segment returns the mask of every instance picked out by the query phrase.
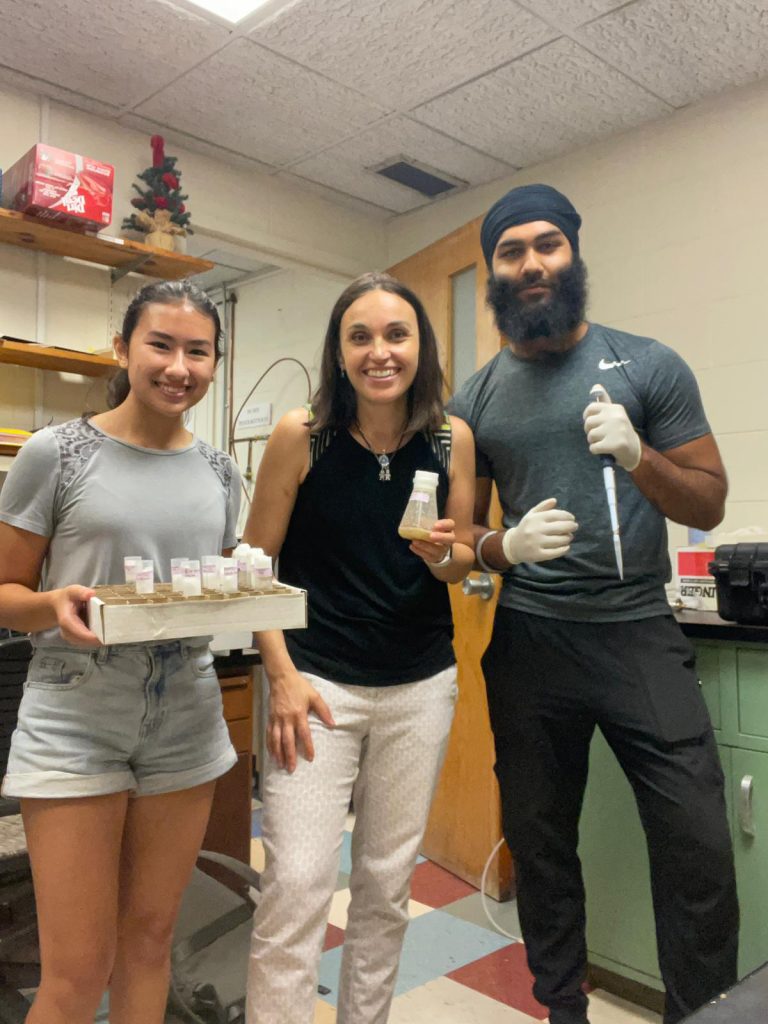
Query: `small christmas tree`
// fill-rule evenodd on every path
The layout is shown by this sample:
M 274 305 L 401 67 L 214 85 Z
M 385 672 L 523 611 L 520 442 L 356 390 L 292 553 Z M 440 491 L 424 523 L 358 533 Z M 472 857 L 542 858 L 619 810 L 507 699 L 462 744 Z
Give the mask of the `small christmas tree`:
M 130 203 L 138 211 L 123 220 L 122 228 L 146 232 L 159 231 L 164 233 L 181 235 L 194 233 L 189 224 L 190 216 L 184 201 L 189 197 L 181 192 L 181 172 L 176 169 L 177 158 L 166 156 L 164 150 L 164 138 L 155 134 L 151 139 L 153 160 L 152 165 L 136 176 L 144 183 L 143 187 L 134 182 L 132 186 L 137 193 Z

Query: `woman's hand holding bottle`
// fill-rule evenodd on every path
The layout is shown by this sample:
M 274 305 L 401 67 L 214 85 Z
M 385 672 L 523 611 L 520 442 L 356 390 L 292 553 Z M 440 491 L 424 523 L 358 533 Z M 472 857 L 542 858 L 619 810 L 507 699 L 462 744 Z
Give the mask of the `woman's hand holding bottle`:
M 453 544 L 456 543 L 455 528 L 455 522 L 451 519 L 441 519 L 434 523 L 428 539 L 420 540 L 413 540 L 410 545 L 410 550 L 425 561 L 429 565 L 434 566 L 440 564 L 445 564 L 450 557 Z

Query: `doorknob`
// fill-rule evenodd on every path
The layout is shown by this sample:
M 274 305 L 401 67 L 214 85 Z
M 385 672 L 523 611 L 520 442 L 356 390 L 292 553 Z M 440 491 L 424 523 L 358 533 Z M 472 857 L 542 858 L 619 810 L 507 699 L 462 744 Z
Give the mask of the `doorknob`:
M 477 596 L 486 601 L 491 599 L 494 595 L 495 587 L 493 579 L 491 575 L 486 573 L 481 573 L 477 579 L 465 578 L 462 584 L 462 590 L 465 595 L 470 596 Z

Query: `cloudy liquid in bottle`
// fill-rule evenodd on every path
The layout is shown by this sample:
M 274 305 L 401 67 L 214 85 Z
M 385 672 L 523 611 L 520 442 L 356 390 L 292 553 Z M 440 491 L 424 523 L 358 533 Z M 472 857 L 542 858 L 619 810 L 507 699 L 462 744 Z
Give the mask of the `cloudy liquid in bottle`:
M 431 535 L 431 531 L 417 526 L 401 526 L 398 529 L 398 534 L 403 538 L 409 540 L 428 540 Z
M 436 493 L 439 478 L 437 473 L 417 470 L 414 476 L 413 489 L 398 529 L 398 534 L 403 538 L 409 540 L 428 540 L 438 516 Z

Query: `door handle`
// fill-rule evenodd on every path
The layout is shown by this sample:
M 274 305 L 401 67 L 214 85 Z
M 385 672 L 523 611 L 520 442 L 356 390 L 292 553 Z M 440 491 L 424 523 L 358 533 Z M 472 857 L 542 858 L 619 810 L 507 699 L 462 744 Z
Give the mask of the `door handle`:
M 491 575 L 487 573 L 481 573 L 477 579 L 465 578 L 462 584 L 462 591 L 467 596 L 479 596 L 482 600 L 489 601 L 493 596 L 495 591 L 495 587 L 493 579 Z
M 756 835 L 754 823 L 753 808 L 753 776 L 749 775 L 744 775 L 740 783 L 738 809 L 738 818 L 741 829 L 746 835 L 752 836 Z

